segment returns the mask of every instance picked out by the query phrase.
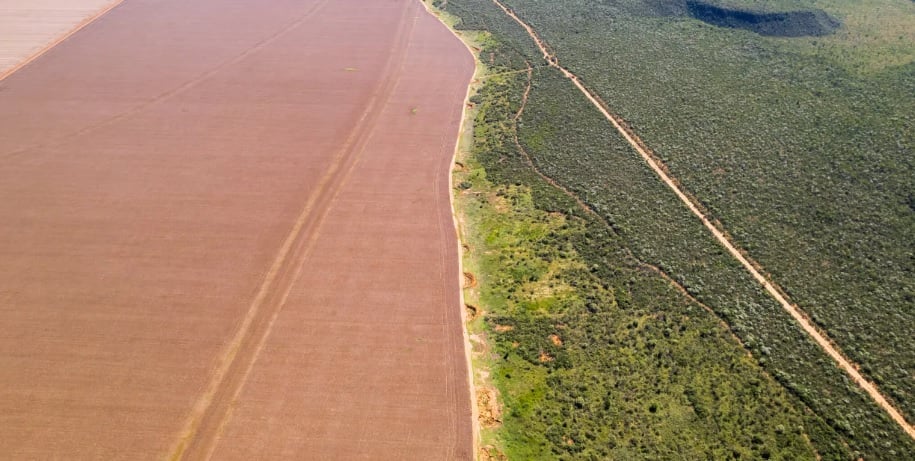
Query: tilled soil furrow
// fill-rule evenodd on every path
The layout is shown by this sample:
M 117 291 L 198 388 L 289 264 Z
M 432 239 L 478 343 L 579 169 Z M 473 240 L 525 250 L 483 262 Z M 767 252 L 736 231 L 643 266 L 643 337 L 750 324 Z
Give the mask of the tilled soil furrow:
M 229 346 L 206 393 L 201 398 L 201 413 L 192 415 L 189 422 L 189 430 L 184 433 L 169 459 L 210 459 L 235 403 L 279 312 L 283 307 L 296 280 L 321 229 L 321 225 L 335 197 L 348 178 L 366 145 L 378 119 L 396 84 L 412 27 L 411 14 L 415 8 L 406 8 L 390 50 L 388 61 L 380 76 L 379 84 L 362 115 L 356 122 L 334 161 L 305 205 L 287 239 L 287 245 L 280 249 L 276 259 L 234 340 Z

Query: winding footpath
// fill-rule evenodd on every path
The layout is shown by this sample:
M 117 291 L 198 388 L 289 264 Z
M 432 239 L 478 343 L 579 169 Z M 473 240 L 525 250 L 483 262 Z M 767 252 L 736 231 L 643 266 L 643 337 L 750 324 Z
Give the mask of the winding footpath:
M 763 274 L 758 263 L 750 259 L 743 250 L 738 248 L 730 239 L 722 229 L 715 225 L 701 209 L 700 205 L 686 194 L 659 159 L 650 151 L 642 140 L 617 116 L 611 113 L 604 102 L 595 94 L 584 86 L 576 75 L 561 65 L 556 57 L 532 27 L 519 18 L 516 13 L 498 0 L 492 0 L 500 9 L 523 28 L 534 41 L 549 65 L 557 69 L 578 88 L 581 92 L 592 104 L 613 126 L 661 179 L 712 234 L 715 238 L 792 317 L 811 338 L 851 377 L 853 381 L 873 399 L 911 438 L 915 439 L 915 427 L 907 422 L 901 413 L 879 390 L 876 384 L 864 377 L 859 371 L 859 366 L 846 357 L 826 334 L 818 329 L 802 309 L 789 301 L 776 284 Z

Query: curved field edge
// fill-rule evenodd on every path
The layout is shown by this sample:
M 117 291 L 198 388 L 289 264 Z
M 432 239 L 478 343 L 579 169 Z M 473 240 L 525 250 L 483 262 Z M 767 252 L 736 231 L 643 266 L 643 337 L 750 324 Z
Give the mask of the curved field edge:
M 912 450 L 911 443 L 829 360 L 794 324 L 792 320 L 745 277 L 734 275 L 740 268 L 722 258 L 720 249 L 676 205 L 676 198 L 657 189 L 663 187 L 644 165 L 631 161 L 635 153 L 628 150 L 621 139 L 614 139 L 597 112 L 563 110 L 556 107 L 555 100 L 567 105 L 589 105 L 568 82 L 544 69 L 536 69 L 539 81 L 534 85 L 533 108 L 528 108 L 521 123 L 521 140 L 539 167 L 575 192 L 607 219 L 615 232 L 637 256 L 656 264 L 728 322 L 757 360 L 783 386 L 812 410 L 811 436 L 824 459 L 848 459 L 848 452 L 871 459 L 896 459 Z M 508 75 L 524 72 L 525 61 L 538 62 L 540 54 L 521 28 L 499 19 L 501 12 L 489 1 L 451 0 L 446 6 L 466 19 L 459 27 L 470 29 L 488 29 L 506 45 L 494 44 L 504 55 L 488 50 L 481 53 L 485 62 L 501 64 L 500 73 Z M 495 160 L 486 165 L 486 174 L 498 183 L 520 184 L 520 179 L 531 175 L 529 165 L 522 161 L 513 166 L 505 159 L 512 158 L 502 147 Z M 602 168 L 605 164 L 619 170 L 617 175 L 604 181 L 607 187 L 597 189 L 574 179 L 579 172 Z M 535 203 L 543 209 L 569 211 L 575 204 L 558 205 L 556 197 L 534 186 Z M 580 254 L 590 263 L 607 262 L 589 249 Z M 557 117 L 563 121 L 562 129 L 550 128 L 549 119 Z M 610 269 L 594 263 L 591 270 L 605 272 Z M 631 211 L 650 208 L 650 215 Z M 575 160 L 577 168 L 569 169 L 568 160 Z M 593 143 L 585 142 L 596 134 L 600 139 Z M 475 146 L 475 154 L 483 158 L 483 151 Z M 660 221 L 669 221 L 672 225 L 658 227 Z M 606 153 L 608 144 L 615 152 Z
M 465 245 L 464 266 L 474 283 L 466 291 L 474 368 L 482 427 L 481 458 L 538 459 L 669 457 L 684 453 L 691 457 L 746 457 L 784 459 L 846 459 L 849 455 L 839 442 L 814 450 L 809 439 L 835 439 L 835 434 L 761 369 L 723 323 L 678 291 L 669 281 L 639 264 L 599 219 L 580 209 L 570 198 L 532 173 L 519 152 L 495 159 L 486 153 L 495 145 L 512 151 L 510 131 L 515 128 L 507 116 L 517 110 L 527 72 L 506 71 L 505 65 L 496 63 L 499 46 L 483 35 L 474 34 L 481 56 L 490 58 L 489 70 L 479 75 L 486 83 L 473 98 L 474 143 L 463 142 L 455 174 L 455 204 Z M 614 258 L 613 277 L 591 268 L 579 252 L 579 246 Z M 496 180 L 486 177 L 491 170 Z
M 66 2 L 66 6 L 51 2 L 40 5 L 16 4 L 19 2 L 4 5 L 4 17 L 0 17 L 0 24 L 22 32 L 24 24 L 17 21 L 28 21 L 28 34 L 11 34 L 0 38 L 0 82 L 37 59 L 81 30 L 121 4 L 124 0 L 90 0 L 83 2 Z
M 458 281 L 465 355 L 468 374 L 467 378 L 471 399 L 471 410 L 474 453 L 480 453 L 481 427 L 480 407 L 478 403 L 478 395 L 487 395 L 487 387 L 478 392 L 478 386 L 485 386 L 489 383 L 476 377 L 473 355 L 473 338 L 468 324 L 473 320 L 475 313 L 467 309 L 467 294 L 464 285 L 466 281 L 464 269 L 466 264 L 465 246 L 462 242 L 462 218 L 457 209 L 458 203 L 455 198 L 455 167 L 461 163 L 457 160 L 463 157 L 461 153 L 469 149 L 473 142 L 473 120 L 476 114 L 469 99 L 480 90 L 482 75 L 486 73 L 486 69 L 480 61 L 477 52 L 481 43 L 482 34 L 458 30 L 454 27 L 460 20 L 456 17 L 433 5 L 430 0 L 419 0 L 425 9 L 436 18 L 458 39 L 464 44 L 473 58 L 475 67 L 473 78 L 468 87 L 463 106 L 459 131 L 450 167 L 448 171 L 450 207 L 457 239 L 458 262 L 460 279 Z M 498 405 L 497 401 L 493 400 L 492 405 Z

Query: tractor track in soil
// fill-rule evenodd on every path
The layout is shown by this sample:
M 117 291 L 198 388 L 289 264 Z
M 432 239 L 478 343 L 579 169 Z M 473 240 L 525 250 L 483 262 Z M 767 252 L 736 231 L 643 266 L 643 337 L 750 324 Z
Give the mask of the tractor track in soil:
M 267 11 L 241 2 L 216 11 L 210 3 L 167 1 L 159 3 L 126 2 L 103 20 L 86 22 L 7 76 L 0 99 L 0 117 L 21 123 L 0 133 L 7 170 L 0 173 L 0 208 L 10 217 L 0 231 L 0 307 L 11 327 L 0 334 L 0 360 L 12 364 L 0 378 L 7 395 L 0 397 L 0 424 L 11 429 L 0 440 L 3 451 L 18 459 L 152 457 L 171 459 L 288 459 L 293 458 L 470 459 L 473 440 L 459 296 L 459 269 L 447 178 L 472 65 L 458 42 L 414 0 L 379 2 L 287 2 Z M 44 92 L 61 68 L 73 74 L 71 89 Z M 188 44 L 181 53 L 165 39 Z

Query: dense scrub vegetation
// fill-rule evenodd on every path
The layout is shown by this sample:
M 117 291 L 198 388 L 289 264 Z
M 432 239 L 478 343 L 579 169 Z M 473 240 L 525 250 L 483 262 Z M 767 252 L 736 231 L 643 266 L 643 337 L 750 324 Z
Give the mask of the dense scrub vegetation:
M 915 283 L 915 211 L 908 205 L 915 185 L 915 61 L 873 74 L 856 74 L 843 70 L 851 65 L 831 55 L 795 54 L 796 44 L 739 31 L 708 27 L 694 20 L 657 16 L 639 0 L 602 1 L 576 0 L 558 3 L 541 0 L 509 0 L 509 4 L 533 23 L 561 59 L 633 126 L 683 183 L 778 282 L 898 404 L 911 420 L 915 420 Z M 908 19 L 915 29 L 915 10 L 912 6 Z M 846 59 L 871 59 L 857 54 Z M 834 14 L 850 14 L 838 8 Z
M 595 111 L 569 111 L 558 108 L 554 101 L 567 101 L 585 108 L 585 98 L 554 71 L 543 70 L 532 92 L 521 129 L 522 141 L 543 172 L 575 192 L 607 219 L 640 259 L 656 264 L 682 284 L 695 297 L 714 308 L 732 327 L 759 359 L 785 385 L 846 436 L 854 437 L 853 446 L 874 457 L 884 449 L 883 442 L 912 451 L 911 441 L 865 396 L 847 378 L 795 323 L 712 238 L 702 226 L 612 129 L 606 129 L 607 122 Z
M 698 23 L 671 19 L 638 2 L 508 2 L 545 34 L 558 56 L 633 124 L 639 133 L 669 163 L 672 171 L 866 371 L 911 414 L 912 158 L 902 158 L 912 149 L 912 113 L 904 113 L 911 100 L 901 94 L 892 102 L 887 89 L 905 85 L 914 94 L 913 71 L 896 69 L 867 77 L 874 87 L 840 67 L 829 67 L 833 80 L 787 85 L 780 77 L 809 77 L 825 67 L 804 70 L 811 59 L 806 53 L 785 54 L 745 32 L 711 31 Z M 520 127 L 520 139 L 539 170 L 588 202 L 602 219 L 576 212 L 576 204 L 538 177 L 508 141 L 505 126 L 520 100 L 519 82 L 502 89 L 490 82 L 476 101 L 487 106 L 478 119 L 476 157 L 496 186 L 530 187 L 531 207 L 564 214 L 562 230 L 514 243 L 546 261 L 557 257 L 549 251 L 580 261 L 579 267 L 551 276 L 574 288 L 576 303 L 562 298 L 546 304 L 523 299 L 523 286 L 544 276 L 515 260 L 501 261 L 510 272 L 499 272 L 495 263 L 483 274 L 500 274 L 488 303 L 503 306 L 495 321 L 515 327 L 505 334 L 495 334 L 503 359 L 497 367 L 523 367 L 508 376 L 497 373 L 513 418 L 506 418 L 507 441 L 544 443 L 536 435 L 562 422 L 572 433 L 580 427 L 594 427 L 595 413 L 576 413 L 572 419 L 545 410 L 634 370 L 600 366 L 593 347 L 581 354 L 550 349 L 542 333 L 554 334 L 562 324 L 566 335 L 612 348 L 627 317 L 612 317 L 599 307 L 609 302 L 622 312 L 630 299 L 642 299 L 636 308 L 665 313 L 665 322 L 682 317 L 683 297 L 634 269 L 628 250 L 637 259 L 658 266 L 729 323 L 756 359 L 794 397 L 793 408 L 810 408 L 803 413 L 805 429 L 824 459 L 845 459 L 847 447 L 868 459 L 904 459 L 915 454 L 913 444 L 722 250 L 581 95 L 555 71 L 539 67 Z M 501 71 L 523 71 L 526 61 L 542 65 L 539 54 L 525 34 L 488 0 L 448 0 L 448 10 L 464 18 L 462 27 L 489 30 L 501 43 L 481 52 L 482 60 Z M 576 375 L 586 389 L 574 390 L 570 372 L 561 393 L 548 385 L 560 384 L 540 370 L 586 368 L 592 376 Z M 872 125 L 892 116 L 900 131 L 881 128 L 897 149 L 891 150 L 874 125 L 863 131 L 852 116 Z M 513 387 L 545 382 L 532 400 L 513 400 Z M 859 101 L 850 103 L 843 92 L 862 89 L 864 100 L 882 93 L 880 110 Z M 640 329 L 652 348 L 677 348 L 667 337 Z M 604 319 L 608 333 L 595 343 L 587 319 Z M 510 203 L 526 203 L 524 189 L 503 189 Z M 665 459 L 659 452 L 625 452 L 635 457 Z M 810 104 L 834 107 L 802 117 Z M 595 450 L 607 438 L 574 433 L 594 442 Z M 633 420 L 627 430 L 639 432 L 647 420 Z M 533 330 L 528 347 L 515 336 Z M 678 370 L 701 368 L 700 362 L 683 362 Z M 752 52 L 735 63 L 729 53 Z M 669 381 L 661 385 L 662 393 L 678 388 Z M 541 350 L 555 359 L 538 364 Z M 727 378 L 738 390 L 743 384 L 735 375 Z M 759 87 L 748 87 L 748 79 L 760 78 Z M 641 393 L 646 382 L 629 381 Z M 646 375 L 668 376 L 646 367 Z
M 511 459 L 791 459 L 815 459 L 816 453 L 808 439 L 839 440 L 835 433 L 760 368 L 715 316 L 684 296 L 660 276 L 637 263 L 610 227 L 534 174 L 514 144 L 510 114 L 518 110 L 526 73 L 491 77 L 475 101 L 479 104 L 474 151 L 455 178 L 460 190 L 457 203 L 466 226 L 464 234 L 470 249 L 467 267 L 476 270 L 486 313 L 481 326 L 490 338 L 493 378 L 507 406 L 497 447 Z M 840 443 L 818 446 L 824 459 L 847 459 L 849 455 Z

